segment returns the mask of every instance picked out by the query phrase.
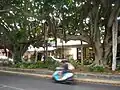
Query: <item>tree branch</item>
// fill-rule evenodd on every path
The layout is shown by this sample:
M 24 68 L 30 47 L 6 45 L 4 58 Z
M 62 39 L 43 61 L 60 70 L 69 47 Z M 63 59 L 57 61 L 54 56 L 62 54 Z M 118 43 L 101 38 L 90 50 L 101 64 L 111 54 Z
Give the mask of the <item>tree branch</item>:
M 106 4 L 106 0 L 100 0 L 104 7 L 106 7 L 107 3 Z
M 115 19 L 115 17 L 116 19 L 120 11 L 120 3 L 119 5 L 120 1 L 118 1 L 120 0 L 116 1 L 114 9 L 112 11 L 108 21 L 107 27 L 110 28 L 112 26 L 113 22 Z
M 120 44 L 120 35 L 117 39 L 117 43 Z
M 89 37 L 82 35 L 67 35 L 66 40 L 81 40 L 87 42 L 89 44 L 91 44 L 91 40 L 90 37 Z
M 0 10 L 0 13 L 5 13 L 9 11 L 10 10 Z

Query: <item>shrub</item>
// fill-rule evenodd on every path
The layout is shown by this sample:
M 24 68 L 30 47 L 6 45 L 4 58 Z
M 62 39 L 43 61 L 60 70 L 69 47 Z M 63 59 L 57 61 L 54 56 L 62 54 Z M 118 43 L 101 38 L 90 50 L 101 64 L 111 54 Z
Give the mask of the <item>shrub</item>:
M 31 63 L 24 62 L 20 62 L 16 64 L 12 67 L 19 68 L 27 68 Z
M 13 67 L 18 68 L 20 67 L 21 63 L 16 63 L 18 64 L 14 64 Z
M 26 67 L 29 69 L 33 69 L 38 67 L 34 64 L 31 64 Z
M 117 70 L 120 71 L 120 64 L 118 65 L 117 66 Z
M 78 60 L 75 60 L 71 59 L 69 60 L 72 65 L 76 68 L 79 68 L 81 64 Z
M 32 63 L 24 62 L 15 64 L 13 67 L 18 68 L 26 68 L 30 69 L 39 68 L 47 68 L 51 70 L 55 70 L 55 68 L 59 66 L 59 62 L 54 61 L 56 60 L 51 60 L 51 58 L 48 58 L 45 62 L 45 63 L 41 61 L 35 62 L 37 63 Z
M 60 66 L 60 63 L 54 60 L 50 57 L 49 56 L 46 60 L 44 67 L 45 68 L 47 68 L 51 70 L 55 70 L 56 67 Z
M 36 68 L 47 68 L 47 64 L 41 61 L 35 63 Z
M 105 70 L 103 66 L 90 66 L 89 69 L 90 71 L 95 72 L 104 72 L 104 70 Z
M 93 63 L 93 59 L 91 58 L 89 59 L 85 59 L 84 61 L 84 65 L 89 65 Z
M 56 70 L 54 69 L 60 65 L 58 62 L 54 62 L 56 63 L 50 64 L 48 65 L 48 69 L 52 70 Z
M 0 65 L 3 66 L 12 66 L 13 62 L 11 61 L 8 60 L 10 59 L 0 59 Z

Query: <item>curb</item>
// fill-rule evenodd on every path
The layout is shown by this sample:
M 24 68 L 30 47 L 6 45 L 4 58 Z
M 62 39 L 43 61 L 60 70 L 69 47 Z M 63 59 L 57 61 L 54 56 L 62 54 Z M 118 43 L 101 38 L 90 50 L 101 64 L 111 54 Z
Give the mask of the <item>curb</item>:
M 75 79 L 77 78 L 74 79 L 78 82 L 83 82 L 87 83 L 85 82 L 89 83 L 93 83 L 98 84 L 96 83 L 101 84 L 110 84 L 114 86 L 120 86 L 120 81 L 105 80 L 95 79 L 87 79 L 89 78 L 85 79 L 79 79 L 81 78 L 77 79 L 79 78 Z
M 36 74 L 24 72 L 18 72 L 12 71 L 0 70 L 0 72 L 8 73 L 13 74 L 25 75 L 34 76 L 45 78 L 51 78 L 53 76 L 49 75 L 47 75 L 43 74 L 45 75 L 41 74 Z
M 86 78 L 97 79 L 102 79 L 107 80 L 120 81 L 120 75 L 116 75 L 106 74 L 99 74 L 85 73 L 75 73 L 76 77 L 79 78 L 84 78 L 88 77 Z
M 116 86 L 120 86 L 120 81 L 107 80 L 97 79 L 83 78 L 74 78 L 77 84 L 78 83 L 82 82 L 93 83 L 97 83 L 102 84 L 100 83 L 105 84 L 110 84 Z M 24 72 L 20 72 L 10 71 L 4 70 L 0 70 L 0 72 L 9 73 L 14 74 L 25 75 L 38 77 L 51 79 L 52 77 L 52 75 L 44 74 L 37 74 Z

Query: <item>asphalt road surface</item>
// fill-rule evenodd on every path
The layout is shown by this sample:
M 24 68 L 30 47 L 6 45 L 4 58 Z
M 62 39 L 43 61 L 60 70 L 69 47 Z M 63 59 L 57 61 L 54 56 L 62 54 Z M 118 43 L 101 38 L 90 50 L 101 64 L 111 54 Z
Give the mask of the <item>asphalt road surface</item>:
M 0 71 L 0 90 L 120 90 L 120 87 L 119 86 L 115 86 L 102 84 L 96 84 L 84 83 L 80 83 L 76 85 L 72 85 L 64 84 L 53 83 L 50 79 L 45 79 L 37 77 L 30 76 L 18 75 L 14 74 L 2 73 Z

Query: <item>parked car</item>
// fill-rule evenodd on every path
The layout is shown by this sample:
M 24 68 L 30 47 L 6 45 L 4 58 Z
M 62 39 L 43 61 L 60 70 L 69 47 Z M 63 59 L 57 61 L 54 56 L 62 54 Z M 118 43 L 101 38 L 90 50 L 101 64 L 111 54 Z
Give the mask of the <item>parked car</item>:
M 13 63 L 13 59 L 9 58 L 6 56 L 0 56 L 0 64 L 3 65 L 8 65 Z

